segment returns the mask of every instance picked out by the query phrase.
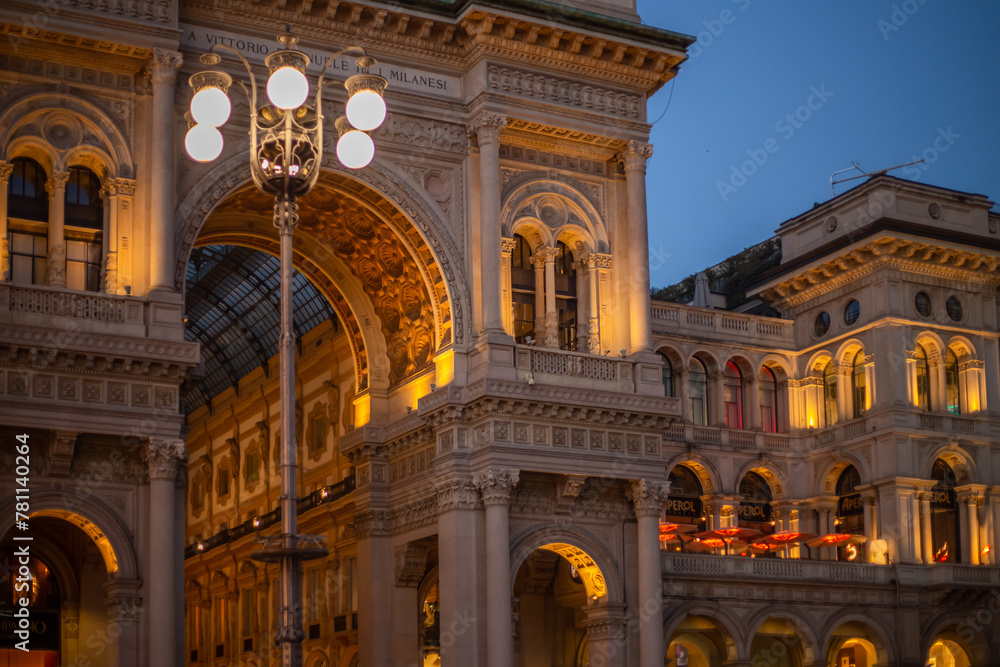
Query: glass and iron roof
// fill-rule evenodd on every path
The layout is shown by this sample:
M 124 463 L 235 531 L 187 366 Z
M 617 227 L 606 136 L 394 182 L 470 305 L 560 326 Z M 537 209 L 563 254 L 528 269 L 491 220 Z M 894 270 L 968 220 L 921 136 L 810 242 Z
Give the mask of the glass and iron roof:
M 189 414 L 231 386 L 237 386 L 240 379 L 261 366 L 268 375 L 270 358 L 277 353 L 280 333 L 280 262 L 276 257 L 254 249 L 225 245 L 213 245 L 193 249 L 187 269 L 185 296 L 185 340 L 200 343 L 204 369 L 202 377 L 189 380 L 184 387 L 183 406 L 185 414 Z M 293 320 L 295 340 L 327 319 L 337 324 L 335 313 L 323 295 L 301 273 L 295 272 L 293 280 Z

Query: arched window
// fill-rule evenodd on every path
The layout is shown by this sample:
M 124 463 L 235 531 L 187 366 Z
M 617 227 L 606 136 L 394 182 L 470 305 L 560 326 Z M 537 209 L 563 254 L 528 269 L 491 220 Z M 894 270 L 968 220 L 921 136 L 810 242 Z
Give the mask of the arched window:
M 945 362 L 945 374 L 947 409 L 952 415 L 958 415 L 962 414 L 963 401 L 964 397 L 962 394 L 957 356 L 950 348 L 947 352 Z
M 837 399 L 837 384 L 836 369 L 831 359 L 826 365 L 823 370 L 824 426 L 831 426 L 837 423 L 838 412 Z
M 860 475 L 854 466 L 850 465 L 840 474 L 836 486 L 836 493 L 838 497 L 837 522 L 834 532 L 856 535 L 864 535 L 864 508 L 860 493 L 857 489 L 861 482 Z M 865 560 L 861 546 L 850 544 L 838 548 L 838 560 L 861 561 Z
M 919 409 L 927 411 L 931 409 L 930 398 L 930 379 L 927 356 L 926 352 L 923 346 L 918 343 L 915 347 L 915 391 L 914 400 L 915 404 Z
M 511 258 L 511 271 L 514 337 L 516 342 L 522 344 L 527 343 L 527 337 L 535 337 L 535 276 L 530 259 L 531 249 L 527 241 L 520 234 L 513 237 L 515 243 Z
M 865 415 L 867 407 L 867 394 L 865 368 L 865 356 L 863 350 L 859 350 L 854 357 L 852 364 L 852 378 L 851 382 L 853 413 L 854 418 L 859 418 Z
M 961 562 L 960 541 L 960 527 L 957 498 L 954 489 L 957 484 L 956 476 L 950 465 L 942 459 L 937 459 L 932 468 L 932 478 L 935 482 L 930 499 L 933 558 L 934 562 Z
M 46 223 L 48 218 L 48 197 L 45 189 L 46 173 L 39 163 L 30 158 L 20 157 L 12 160 L 12 170 L 8 184 L 8 208 L 6 212 L 9 222 L 7 237 L 9 253 L 10 280 L 15 284 L 22 285 L 43 284 L 47 283 L 47 231 L 45 225 L 31 223 Z
M 42 166 L 32 158 L 19 157 L 12 160 L 12 169 L 8 186 L 8 217 L 43 222 L 48 221 L 48 196 L 45 189 L 45 184 L 47 176 Z
M 742 375 L 737 367 L 732 361 L 726 363 L 724 378 L 724 402 L 726 427 L 733 429 L 743 429 Z
M 103 204 L 99 193 L 101 186 L 100 181 L 96 174 L 86 167 L 74 166 L 69 169 L 69 178 L 66 185 L 65 194 L 65 225 L 77 226 L 100 231 L 103 227 Z
M 703 362 L 696 357 L 691 359 L 689 366 L 688 390 L 691 415 L 692 422 L 697 425 L 708 425 L 708 407 L 709 397 L 706 368 Z
M 559 341 L 560 349 L 569 350 L 575 350 L 577 346 L 578 317 L 577 286 L 577 273 L 573 252 L 562 242 L 558 242 L 556 247 L 555 266 L 555 286 Z
M 670 397 L 674 396 L 673 381 L 673 372 L 672 365 L 667 355 L 660 353 L 660 356 L 663 362 L 663 365 L 661 373 L 662 381 L 664 388 L 664 394 L 666 397 Z
M 773 371 L 766 367 L 762 367 L 759 376 L 759 398 L 762 430 L 767 433 L 778 433 L 778 426 L 777 395 L 776 391 L 777 385 Z
M 741 499 L 739 514 L 739 524 L 765 532 L 771 532 L 772 528 L 770 524 L 772 513 L 770 504 L 773 498 L 769 484 L 758 472 L 748 471 L 741 480 L 739 486 L 739 492 Z
M 704 528 L 704 522 L 702 502 L 703 488 L 696 474 L 688 467 L 684 465 L 676 465 L 669 474 L 670 490 L 668 498 L 664 506 L 664 515 L 667 522 L 695 525 Z M 680 538 L 661 536 L 661 545 L 669 551 L 677 551 L 681 550 Z

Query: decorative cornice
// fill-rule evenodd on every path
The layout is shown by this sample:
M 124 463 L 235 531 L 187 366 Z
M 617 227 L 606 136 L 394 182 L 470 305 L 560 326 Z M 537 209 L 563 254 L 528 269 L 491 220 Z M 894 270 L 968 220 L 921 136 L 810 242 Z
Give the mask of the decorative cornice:
M 143 458 L 147 464 L 150 480 L 175 480 L 178 472 L 178 466 L 185 461 L 187 455 L 184 440 L 162 440 L 150 439 L 142 452 Z
M 544 75 L 500 65 L 490 65 L 487 74 L 487 84 L 490 89 L 568 106 L 581 108 L 586 110 L 636 121 L 640 121 L 642 117 L 644 98 L 639 95 L 614 90 L 574 80 Z
M 473 481 L 482 494 L 484 504 L 488 507 L 494 505 L 509 506 L 513 491 L 519 480 L 519 470 L 500 469 L 496 470 L 490 469 L 477 473 Z

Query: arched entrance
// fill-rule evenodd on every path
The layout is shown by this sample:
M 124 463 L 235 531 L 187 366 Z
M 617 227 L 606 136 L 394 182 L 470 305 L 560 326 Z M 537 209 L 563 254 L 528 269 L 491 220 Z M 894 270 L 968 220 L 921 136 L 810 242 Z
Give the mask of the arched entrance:
M 555 664 L 577 667 L 600 667 L 620 664 L 624 658 L 625 628 L 625 608 L 621 578 L 612 558 L 600 542 L 585 533 L 557 528 L 542 528 L 517 541 L 511 551 L 512 593 L 516 608 L 515 641 L 515 664 L 519 667 L 546 667 Z
M 935 640 L 928 653 L 926 667 L 971 667 L 971 660 L 966 650 L 962 644 L 955 639 L 947 637 L 943 637 Z
M 713 667 L 731 662 L 736 656 L 735 643 L 730 632 L 718 621 L 706 615 L 690 613 L 676 626 L 667 643 L 665 662 L 666 667 Z
M 890 658 L 885 637 L 866 620 L 841 620 L 829 636 L 826 652 L 827 663 L 833 667 L 872 667 L 889 664 Z

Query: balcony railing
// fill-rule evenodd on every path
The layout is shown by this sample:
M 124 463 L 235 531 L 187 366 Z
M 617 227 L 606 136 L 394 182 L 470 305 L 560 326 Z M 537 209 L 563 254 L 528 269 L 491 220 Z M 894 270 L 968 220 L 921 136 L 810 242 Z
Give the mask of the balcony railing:
M 651 306 L 651 325 L 654 333 L 683 335 L 684 336 L 695 335 L 712 339 L 743 343 L 752 342 L 760 342 L 779 347 L 790 348 L 794 346 L 793 322 L 788 320 L 709 309 L 664 302 L 653 302 Z
M 1000 584 L 1000 567 L 954 564 L 914 565 L 878 565 L 866 563 L 772 558 L 755 558 L 662 551 L 661 556 L 662 576 L 672 578 L 683 577 L 732 579 L 736 578 L 822 581 L 850 586 L 860 583 L 871 585 L 890 585 L 895 580 L 906 581 L 911 584 L 926 585 L 958 583 L 992 585 Z
M 75 292 L 46 287 L 29 287 L 9 286 L 8 309 L 14 313 L 69 317 L 100 322 L 121 323 L 143 323 L 143 310 L 141 301 L 131 297 L 97 293 Z
M 665 434 L 665 438 L 676 442 L 697 443 L 750 448 L 765 450 L 790 451 L 791 447 L 791 437 L 786 434 L 714 427 L 675 423 L 671 425 Z
M 250 519 L 232 528 L 223 530 L 208 538 L 197 542 L 186 547 L 184 554 L 185 559 L 207 552 L 219 546 L 236 541 L 248 535 L 257 533 L 281 521 L 281 510 L 279 506 L 270 512 Z M 323 487 L 297 500 L 297 506 L 298 514 L 302 514 L 322 504 L 329 503 L 344 497 L 355 489 L 355 476 L 352 475 L 335 484 Z

